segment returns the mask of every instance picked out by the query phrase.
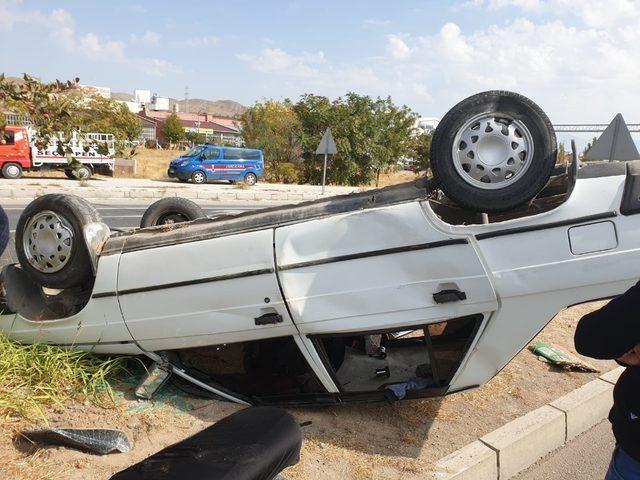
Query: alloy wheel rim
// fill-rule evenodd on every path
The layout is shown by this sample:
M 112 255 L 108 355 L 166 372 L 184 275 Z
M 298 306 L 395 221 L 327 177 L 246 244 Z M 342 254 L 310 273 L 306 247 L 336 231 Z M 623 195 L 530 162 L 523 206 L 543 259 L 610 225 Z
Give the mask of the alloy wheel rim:
M 73 231 L 68 227 L 68 223 L 64 217 L 51 211 L 42 211 L 30 218 L 23 232 L 23 250 L 30 265 L 40 272 L 45 273 L 54 273 L 60 271 L 69 262 L 74 239 Z
M 483 113 L 473 117 L 460 128 L 455 136 L 452 148 L 452 154 L 454 166 L 461 178 L 467 183 L 475 187 L 485 190 L 494 190 L 503 188 L 515 182 L 522 177 L 531 165 L 534 152 L 533 138 L 527 126 L 521 121 L 501 113 Z

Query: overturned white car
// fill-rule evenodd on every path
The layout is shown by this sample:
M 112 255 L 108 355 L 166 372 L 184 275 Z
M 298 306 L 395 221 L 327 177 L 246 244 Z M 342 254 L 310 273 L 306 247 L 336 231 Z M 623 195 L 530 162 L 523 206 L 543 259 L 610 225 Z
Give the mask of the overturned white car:
M 640 166 L 634 162 L 601 163 L 577 168 L 576 159 L 568 170 L 548 184 L 555 165 L 555 136 L 547 118 L 532 102 L 507 92 L 489 92 L 461 102 L 443 120 L 434 139 L 432 162 L 436 177 L 382 189 L 214 219 L 204 219 L 108 234 L 94 209 L 80 198 L 57 195 L 42 196 L 25 209 L 15 236 L 20 265 L 6 266 L 1 276 L 9 313 L 0 316 L 0 329 L 19 341 L 73 345 L 100 353 L 145 354 L 190 382 L 228 399 L 246 403 L 318 404 L 438 396 L 476 387 L 493 378 L 563 307 L 621 293 L 637 280 L 640 265 Z M 468 207 L 499 213 L 484 225 Z M 437 186 L 467 209 L 438 201 Z

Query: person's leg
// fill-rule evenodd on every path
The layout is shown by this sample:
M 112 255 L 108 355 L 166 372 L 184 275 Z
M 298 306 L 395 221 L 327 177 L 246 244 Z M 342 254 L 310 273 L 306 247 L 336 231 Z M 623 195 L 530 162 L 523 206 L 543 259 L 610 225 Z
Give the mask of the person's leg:
M 616 447 L 613 454 L 609 469 L 604 480 L 640 480 L 640 462 L 634 459 L 624 452 L 620 447 Z

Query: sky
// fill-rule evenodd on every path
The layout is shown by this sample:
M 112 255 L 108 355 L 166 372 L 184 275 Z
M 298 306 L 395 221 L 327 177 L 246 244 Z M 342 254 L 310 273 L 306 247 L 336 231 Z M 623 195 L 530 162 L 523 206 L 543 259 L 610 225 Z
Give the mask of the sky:
M 12 76 L 27 72 L 46 80 L 80 77 L 83 84 L 111 87 L 113 91 L 130 92 L 138 88 L 181 99 L 188 84 L 190 98 L 231 99 L 248 105 L 263 98 L 296 99 L 303 93 L 321 94 L 334 98 L 349 91 L 376 96 L 391 96 L 396 103 L 405 104 L 423 116 L 441 117 L 451 106 L 470 94 L 493 89 L 514 90 L 530 97 L 545 110 L 553 122 L 608 122 L 620 111 L 628 122 L 640 122 L 640 0 L 464 0 L 447 2 L 426 0 L 280 1 L 209 1 L 167 2 L 160 0 L 60 1 L 0 0 L 0 71 Z

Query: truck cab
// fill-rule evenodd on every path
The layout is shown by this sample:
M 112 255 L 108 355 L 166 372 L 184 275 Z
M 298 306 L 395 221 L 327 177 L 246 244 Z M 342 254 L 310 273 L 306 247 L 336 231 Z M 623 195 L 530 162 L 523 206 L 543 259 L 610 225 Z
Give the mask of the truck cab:
M 4 178 L 19 178 L 24 170 L 31 168 L 31 156 L 28 133 L 26 127 L 14 126 L 8 125 L 0 134 L 0 167 Z

